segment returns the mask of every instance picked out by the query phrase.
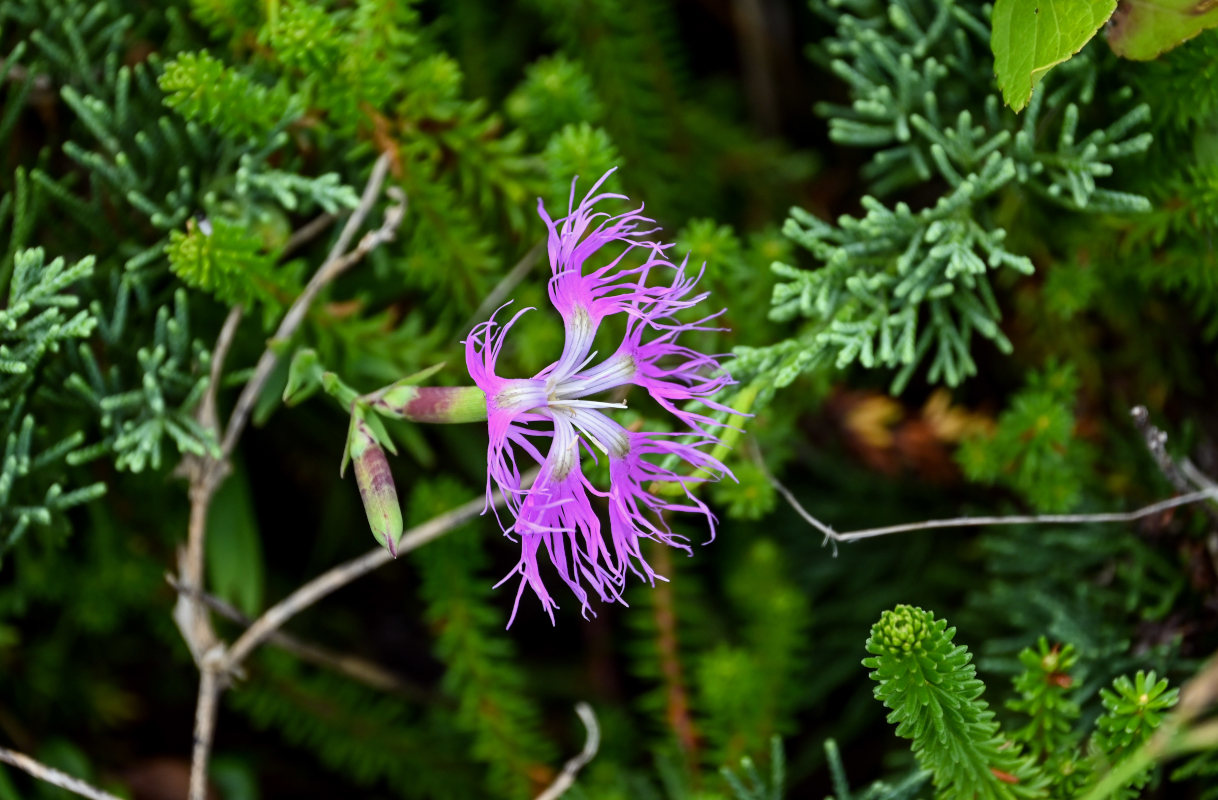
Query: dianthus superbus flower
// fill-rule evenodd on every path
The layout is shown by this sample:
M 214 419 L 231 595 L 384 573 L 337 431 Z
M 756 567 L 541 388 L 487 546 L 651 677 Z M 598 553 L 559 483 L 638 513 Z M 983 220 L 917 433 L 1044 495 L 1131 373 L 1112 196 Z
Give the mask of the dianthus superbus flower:
M 672 532 L 665 519 L 666 512 L 686 511 L 704 515 L 713 539 L 715 517 L 690 488 L 727 470 L 706 451 L 718 443 L 709 411 L 728 411 L 710 398 L 731 381 L 714 358 L 677 343 L 683 332 L 705 330 L 718 313 L 687 323 L 675 316 L 706 298 L 695 290 L 699 277 L 665 258 L 669 246 L 649 240 L 653 223 L 638 210 L 614 216 L 593 210 L 601 201 L 626 198 L 615 194 L 596 194 L 610 174 L 605 174 L 576 206 L 573 185 L 568 217 L 552 220 L 539 200 L 539 213 L 549 230 L 548 251 L 552 273 L 547 292 L 564 323 L 565 341 L 559 359 L 531 378 L 502 378 L 495 369 L 508 332 L 526 309 L 500 324 L 495 317 L 475 327 L 466 341 L 466 362 L 473 380 L 486 396 L 489 435 L 487 505 L 497 490 L 503 497 L 509 519 L 499 518 L 505 533 L 521 542 L 521 560 L 507 577 L 520 576 L 512 620 L 526 586 L 535 593 L 552 620 L 556 604 L 543 581 L 541 561 L 546 560 L 580 602 L 586 617 L 592 595 L 606 602 L 620 601 L 629 572 L 652 584 L 658 577 L 643 557 L 641 540 L 650 539 L 690 551 L 686 538 Z M 643 388 L 677 423 L 675 432 L 656 433 L 627 430 L 610 413 L 625 404 L 596 399 L 628 384 Z M 591 347 L 602 322 L 615 317 L 625 332 L 615 352 L 603 357 Z M 583 459 L 609 459 L 609 486 L 598 489 L 584 473 Z M 680 490 L 669 497 L 647 491 L 652 482 L 675 483 Z M 541 470 L 530 485 L 522 485 L 522 474 L 535 462 Z M 682 407 L 690 400 L 700 400 L 707 413 Z M 607 504 L 607 531 L 595 507 Z M 659 466 L 668 456 L 676 456 L 676 469 Z

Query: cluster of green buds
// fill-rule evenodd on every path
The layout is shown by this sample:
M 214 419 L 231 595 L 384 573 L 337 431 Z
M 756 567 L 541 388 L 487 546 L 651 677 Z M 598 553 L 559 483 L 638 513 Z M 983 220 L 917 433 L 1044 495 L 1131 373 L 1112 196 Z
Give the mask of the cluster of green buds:
M 305 349 L 297 353 L 292 362 L 284 395 L 285 402 L 294 406 L 320 389 L 333 398 L 350 413 L 350 424 L 339 475 L 345 475 L 348 463 L 352 464 L 355 478 L 372 533 L 377 542 L 395 557 L 403 534 L 403 517 L 386 451 L 396 455 L 396 447 L 381 417 L 425 423 L 451 423 L 485 421 L 486 417 L 486 395 L 476 387 L 438 387 L 417 385 L 436 373 L 444 364 L 436 365 L 369 394 L 361 394 L 343 382 L 337 375 L 322 368 L 315 351 Z
M 894 655 L 913 652 L 919 652 L 925 649 L 925 641 L 931 633 L 935 622 L 933 613 L 916 607 L 902 604 L 891 610 L 886 610 L 879 621 L 873 626 L 869 643 L 869 651 L 879 654 L 890 653 Z

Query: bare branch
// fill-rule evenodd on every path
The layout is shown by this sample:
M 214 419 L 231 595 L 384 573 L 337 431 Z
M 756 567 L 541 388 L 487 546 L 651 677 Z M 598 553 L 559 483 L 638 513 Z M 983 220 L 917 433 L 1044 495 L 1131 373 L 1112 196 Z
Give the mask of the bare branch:
M 993 516 L 961 517 L 866 529 L 843 533 L 826 534 L 836 541 L 847 542 L 904 532 L 946 528 L 981 527 L 995 525 L 1034 524 L 1079 524 L 1131 522 L 1159 514 L 1170 509 L 1218 498 L 1218 491 L 1206 489 L 1163 500 L 1129 512 L 1116 512 L 1080 514 L 1002 515 Z
M 1166 449 L 1167 434 L 1149 421 L 1149 413 L 1145 406 L 1137 405 L 1130 412 L 1135 425 L 1141 433 L 1152 457 L 1170 483 L 1179 491 L 1186 492 L 1195 489 L 1217 489 L 1218 484 L 1204 474 L 1186 457 L 1179 461 L 1173 459 Z M 1218 510 L 1213 503 L 1208 503 L 1203 507 L 1210 520 L 1211 527 L 1205 541 L 1213 568 L 1218 571 Z
M 381 228 L 365 236 L 351 253 L 345 252 L 379 198 L 392 156 L 384 152 L 374 165 L 359 204 L 348 219 L 328 255 L 284 317 L 239 396 L 224 431 L 218 456 L 186 457 L 180 470 L 190 479 L 190 511 L 187 546 L 179 556 L 180 591 L 173 615 L 201 672 L 196 712 L 189 799 L 205 800 L 209 757 L 219 697 L 239 660 L 230 662 L 225 646 L 216 638 L 207 610 L 199 598 L 203 591 L 203 561 L 207 516 L 212 498 L 229 471 L 229 461 L 257 400 L 280 357 L 275 344 L 288 342 L 304 319 L 309 307 L 324 287 L 377 246 L 392 239 L 405 214 L 405 196 L 394 186 L 388 191 L 394 203 L 387 211 Z M 215 395 L 223 360 L 241 316 L 240 306 L 231 310 L 219 337 L 212 366 L 212 383 L 200 409 L 200 419 L 210 429 L 218 432 Z
M 357 656 L 336 651 L 281 631 L 274 631 L 267 639 L 268 643 L 276 646 L 308 663 L 331 670 L 379 691 L 383 691 L 420 703 L 433 702 L 434 698 L 431 693 L 416 685 L 384 666 Z M 198 593 L 198 600 L 221 616 L 247 628 L 254 620 L 222 599 L 206 593 Z M 167 580 L 175 590 L 184 593 L 188 590 L 172 575 L 166 575 Z
M 188 800 L 206 800 L 207 792 L 209 755 L 214 735 L 216 715 L 220 694 L 223 688 L 221 673 L 218 666 L 224 647 L 218 644 L 205 655 L 200 666 L 200 680 L 195 718 Z
M 576 705 L 575 709 L 586 729 L 586 740 L 583 749 L 566 763 L 562 771 L 547 789 L 534 800 L 557 800 L 573 786 L 579 771 L 595 757 L 599 748 L 600 738 L 599 726 L 594 712 L 589 704 L 582 702 Z
M 224 663 L 225 670 L 230 671 L 238 667 L 250 653 L 293 616 L 339 588 L 389 562 L 394 558 L 384 548 L 378 547 L 364 555 L 331 569 L 300 587 L 286 598 L 266 611 L 240 636 L 229 650 Z M 406 532 L 396 549 L 399 555 L 417 548 L 443 535 L 486 509 L 485 498 L 477 498 L 432 519 Z M 502 505 L 502 498 L 498 498 L 495 505 Z
M 1082 514 L 1058 514 L 967 516 L 863 529 L 846 532 L 838 532 L 815 517 L 802 506 L 792 493 L 767 471 L 758 452 L 756 461 L 768 480 L 800 516 L 825 536 L 825 542 L 850 542 L 892 534 L 935 529 L 978 527 L 1021 524 L 1082 524 L 1132 522 L 1175 508 L 1208 500 L 1218 500 L 1218 486 L 1211 486 L 1172 498 L 1165 499 L 1129 512 L 1109 512 Z
M 517 263 L 491 291 L 462 327 L 466 331 L 475 324 L 485 320 L 495 309 L 499 307 L 515 288 L 528 274 L 538 262 L 546 242 L 542 240 L 537 242 Z
M 286 259 L 295 251 L 313 239 L 328 227 L 337 219 L 336 215 L 328 212 L 320 215 L 304 225 L 290 235 L 281 252 L 279 257 L 281 261 Z
M 121 798 L 97 788 L 62 771 L 49 767 L 22 753 L 0 747 L 0 760 L 26 772 L 36 778 L 57 787 L 92 800 L 121 800 Z
M 235 338 L 235 334 L 243 316 L 243 306 L 238 304 L 232 307 L 223 324 L 215 346 L 212 351 L 210 372 L 208 385 L 201 401 L 197 415 L 200 423 L 209 431 L 218 431 L 219 426 L 217 412 L 217 394 L 225 360 Z
M 379 197 L 391 161 L 389 153 L 383 153 L 375 164 L 358 206 L 349 218 L 326 259 L 285 315 L 272 339 L 272 344 L 289 340 L 303 321 L 310 306 L 322 289 L 374 247 L 393 238 L 393 232 L 404 216 L 404 197 L 399 194 L 395 205 L 386 212 L 385 223 L 380 230 L 366 236 L 353 253 L 343 255 Z M 227 424 L 221 446 L 223 458 L 227 459 L 232 453 L 242 433 L 257 399 L 279 359 L 276 348 L 268 346 L 255 366 L 254 372 L 241 393 Z

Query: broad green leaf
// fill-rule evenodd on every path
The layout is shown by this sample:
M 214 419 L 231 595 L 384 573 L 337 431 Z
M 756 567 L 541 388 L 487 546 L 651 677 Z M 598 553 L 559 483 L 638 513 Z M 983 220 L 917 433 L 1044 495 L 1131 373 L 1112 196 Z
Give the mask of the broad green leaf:
M 1053 66 L 1063 62 L 1082 48 L 1112 14 L 1116 6 L 1116 0 L 997 0 L 993 8 L 991 45 L 995 58 L 995 73 L 1005 101 L 1016 112 L 1026 106 L 1036 85 Z
M 207 519 L 206 558 L 208 584 L 216 595 L 235 606 L 248 616 L 254 616 L 261 610 L 265 579 L 265 572 L 260 535 L 246 471 L 239 462 L 234 462 L 234 471 L 216 493 Z
M 1111 49 L 1119 56 L 1134 60 L 1151 60 L 1207 29 L 1218 26 L 1218 0 L 1122 0 L 1106 35 Z

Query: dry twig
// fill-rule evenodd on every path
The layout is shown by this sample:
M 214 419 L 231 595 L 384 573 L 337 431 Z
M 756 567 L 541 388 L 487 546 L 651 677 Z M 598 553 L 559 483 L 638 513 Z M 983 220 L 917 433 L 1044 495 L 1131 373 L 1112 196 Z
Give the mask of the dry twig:
M 93 800 L 121 800 L 121 798 L 97 788 L 81 780 L 59 770 L 49 767 L 22 753 L 0 747 L 0 760 L 26 772 L 39 780 L 86 798 Z
M 573 786 L 579 771 L 595 757 L 599 748 L 600 732 L 596 716 L 589 704 L 582 702 L 576 705 L 575 709 L 586 729 L 586 742 L 580 753 L 568 760 L 563 769 L 547 789 L 537 796 L 534 800 L 557 800 Z
M 1172 498 L 1165 499 L 1128 512 L 1115 512 L 1063 514 L 965 516 L 838 532 L 809 513 L 787 488 L 767 471 L 759 454 L 755 460 L 769 481 L 797 514 L 825 536 L 825 543 L 850 542 L 892 534 L 937 529 L 1022 524 L 1082 524 L 1131 522 L 1150 517 L 1171 509 L 1207 500 L 1218 501 L 1218 486 L 1213 485 Z
M 380 244 L 392 239 L 405 214 L 405 196 L 394 186 L 388 191 L 394 204 L 387 210 L 381 228 L 366 235 L 350 253 L 348 247 L 380 196 L 391 160 L 386 152 L 376 162 L 360 200 L 323 263 L 289 309 L 238 398 L 223 433 L 218 456 L 184 457 L 180 472 L 189 479 L 190 510 L 187 545 L 179 557 L 179 595 L 173 615 L 201 672 L 196 716 L 189 800 L 204 800 L 206 794 L 207 768 L 219 696 L 231 674 L 227 650 L 216 636 L 202 600 L 206 522 L 211 500 L 230 470 L 229 461 L 256 402 L 280 357 L 275 344 L 288 342 L 299 327 L 313 301 L 330 282 Z M 213 352 L 212 382 L 199 410 L 200 422 L 218 435 L 215 393 L 225 356 L 242 314 L 238 307 L 229 313 Z
M 357 656 L 339 652 L 281 631 L 270 633 L 266 643 L 276 646 L 306 662 L 335 672 L 377 690 L 395 694 L 413 702 L 427 703 L 436 701 L 433 694 L 410 682 L 391 670 L 379 664 Z M 221 616 L 247 628 L 254 621 L 229 603 L 213 595 L 204 593 L 198 596 L 204 605 Z M 176 591 L 187 591 L 178 585 L 175 576 L 167 575 L 167 580 Z
M 394 559 L 384 548 L 379 547 L 361 556 L 335 567 L 298 588 L 287 597 L 263 613 L 234 643 L 225 656 L 223 668 L 230 672 L 239 667 L 247 656 L 292 617 L 334 591 Z M 437 538 L 482 512 L 487 507 L 484 498 L 479 497 L 440 515 L 406 532 L 397 547 L 398 556 L 411 551 Z M 502 498 L 498 498 L 496 505 L 502 505 Z

